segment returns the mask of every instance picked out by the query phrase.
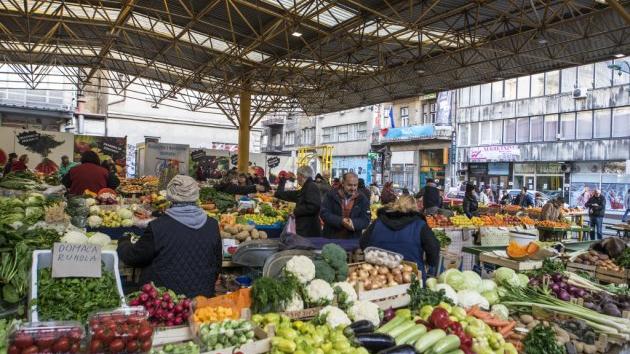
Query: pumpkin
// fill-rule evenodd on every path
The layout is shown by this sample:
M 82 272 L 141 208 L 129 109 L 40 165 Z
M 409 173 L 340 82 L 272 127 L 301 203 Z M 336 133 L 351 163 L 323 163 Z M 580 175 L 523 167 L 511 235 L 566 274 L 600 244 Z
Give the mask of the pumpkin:
M 528 258 L 527 247 L 519 245 L 518 243 L 514 241 L 510 241 L 510 242 L 506 250 L 507 255 L 512 259 L 519 260 L 524 260 Z
M 534 255 L 535 254 L 539 251 L 540 247 L 539 246 L 536 242 L 531 242 L 527 245 L 526 249 L 526 253 L 530 256 Z

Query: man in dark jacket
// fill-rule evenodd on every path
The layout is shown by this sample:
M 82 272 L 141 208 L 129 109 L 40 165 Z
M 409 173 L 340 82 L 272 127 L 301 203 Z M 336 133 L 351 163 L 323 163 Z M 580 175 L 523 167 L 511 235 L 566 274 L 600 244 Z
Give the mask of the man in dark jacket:
M 419 191 L 416 197 L 418 198 L 422 198 L 424 210 L 424 215 L 431 215 L 437 213 L 438 209 L 441 208 L 441 201 L 440 192 L 435 183 L 433 179 L 427 179 L 426 185 Z
M 534 202 L 532 196 L 527 193 L 527 187 L 522 187 L 521 192 L 514 199 L 514 200 L 513 204 L 519 206 L 523 208 L 533 207 L 534 206 Z
M 585 204 L 585 207 L 589 209 L 590 227 L 591 225 L 590 239 L 595 241 L 595 236 L 597 236 L 597 239 L 601 240 L 603 236 L 603 221 L 605 213 L 606 202 L 605 198 L 601 193 L 600 189 L 595 189 L 593 194 L 588 200 Z
M 323 233 L 324 237 L 333 238 L 357 238 L 368 225 L 370 220 L 369 200 L 362 194 L 357 191 L 358 185 L 358 176 L 352 172 L 344 173 L 341 183 L 341 187 L 328 193 L 322 205 L 321 216 L 324 222 L 324 229 Z
M 222 245 L 218 223 L 215 219 L 208 217 L 204 211 L 196 205 L 199 195 L 198 183 L 190 176 L 177 175 L 167 185 L 167 199 L 172 202 L 171 207 L 161 216 L 150 223 L 139 241 L 133 245 L 128 237 L 119 240 L 117 252 L 122 262 L 129 266 L 142 268 L 140 279 L 141 284 L 152 282 L 159 287 L 164 287 L 191 298 L 199 295 L 210 297 L 215 295 L 215 283 L 222 266 Z
M 297 203 L 294 212 L 296 227 L 296 232 L 299 236 L 308 237 L 320 237 L 321 233 L 321 228 L 319 216 L 321 205 L 321 200 L 320 191 L 317 185 L 313 180 L 313 171 L 311 167 L 307 166 L 301 166 L 297 172 L 297 181 L 301 188 L 299 191 L 284 191 L 286 180 L 282 177 L 275 195 L 276 198 Z
M 325 170 L 324 175 L 318 174 L 317 174 L 315 178 L 315 183 L 319 189 L 322 202 L 328 192 L 332 189 L 332 187 L 329 181 L 330 179 L 330 175 Z
M 401 196 L 396 202 L 378 210 L 378 218 L 366 230 L 360 241 L 360 247 L 364 249 L 370 246 L 377 247 L 402 254 L 405 260 L 416 263 L 424 275 L 425 261 L 429 266 L 428 274 L 434 276 L 439 264 L 440 245 L 432 230 L 427 224 L 423 215 L 418 212 L 415 200 L 410 196 Z

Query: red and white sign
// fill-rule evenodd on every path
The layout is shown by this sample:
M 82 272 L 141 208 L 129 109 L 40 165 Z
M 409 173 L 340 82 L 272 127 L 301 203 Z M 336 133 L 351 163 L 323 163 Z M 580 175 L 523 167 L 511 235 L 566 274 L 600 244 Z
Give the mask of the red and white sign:
M 515 161 L 519 159 L 520 155 L 520 151 L 519 146 L 515 145 L 501 145 L 497 146 L 492 146 L 474 147 L 469 150 L 469 156 L 470 162 L 478 162 L 501 161 Z
M 238 152 L 238 146 L 237 144 L 225 143 L 221 143 L 213 142 L 210 148 L 216 150 L 221 150 L 233 152 Z

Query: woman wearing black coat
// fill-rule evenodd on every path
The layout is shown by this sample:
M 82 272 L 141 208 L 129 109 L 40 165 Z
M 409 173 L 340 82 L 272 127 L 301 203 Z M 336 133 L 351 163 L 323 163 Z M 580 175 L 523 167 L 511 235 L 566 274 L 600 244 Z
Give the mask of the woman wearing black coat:
M 475 187 L 471 184 L 466 184 L 466 190 L 463 202 L 463 207 L 464 213 L 468 218 L 472 218 L 477 213 L 478 207 L 478 200 L 475 191 Z
M 287 179 L 282 178 L 275 195 L 276 198 L 297 203 L 293 213 L 295 217 L 297 235 L 305 237 L 320 237 L 321 233 L 321 226 L 319 217 L 321 205 L 321 197 L 319 188 L 313 179 L 313 171 L 311 167 L 307 166 L 301 166 L 297 172 L 297 181 L 301 188 L 299 191 L 285 191 L 284 187 Z

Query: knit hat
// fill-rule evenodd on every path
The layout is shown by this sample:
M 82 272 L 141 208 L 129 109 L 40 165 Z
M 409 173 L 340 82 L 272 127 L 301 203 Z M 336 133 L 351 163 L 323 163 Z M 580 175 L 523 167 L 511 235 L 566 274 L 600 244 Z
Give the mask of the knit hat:
M 177 175 L 169 182 L 166 189 L 166 193 L 167 199 L 173 202 L 179 203 L 184 202 L 196 202 L 199 197 L 199 188 L 198 184 L 192 177 L 183 175 Z

